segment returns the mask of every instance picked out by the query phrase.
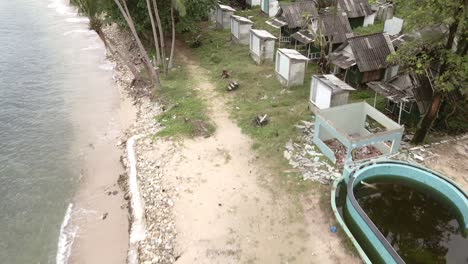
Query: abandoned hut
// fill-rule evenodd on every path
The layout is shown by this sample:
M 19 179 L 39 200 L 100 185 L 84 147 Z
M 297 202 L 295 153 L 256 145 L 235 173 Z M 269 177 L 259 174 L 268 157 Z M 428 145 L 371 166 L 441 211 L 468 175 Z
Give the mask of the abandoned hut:
M 395 52 L 393 45 L 388 34 L 384 33 L 373 34 L 353 37 L 350 38 L 333 52 L 330 57 L 333 73 L 349 84 L 353 84 L 357 85 L 366 83 L 372 81 L 388 80 L 395 76 L 398 72 L 398 65 L 390 65 L 386 60 L 388 55 Z
M 231 24 L 231 17 L 236 10 L 231 7 L 226 5 L 219 4 L 217 5 L 216 14 L 216 28 L 219 29 L 225 29 L 230 28 Z
M 404 128 L 392 120 L 376 109 L 365 102 L 356 103 L 343 105 L 321 110 L 316 113 L 315 129 L 313 142 L 321 151 L 324 155 L 334 163 L 342 164 L 364 159 L 373 158 L 379 156 L 395 154 L 399 149 Z
M 271 17 L 275 16 L 280 8 L 278 0 L 260 0 L 261 11 L 269 17 Z
M 313 44 L 315 41 L 315 37 L 307 30 L 301 30 L 291 35 L 291 37 L 294 43 L 294 49 L 298 51 L 302 54 L 310 59 L 316 59 L 320 58 L 320 50 L 317 50 Z
M 347 104 L 350 92 L 356 90 L 335 76 L 330 74 L 327 75 L 313 75 L 312 78 L 310 90 L 309 104 L 309 108 L 314 112 L 319 110 L 341 105 Z
M 253 22 L 247 18 L 239 16 L 233 15 L 231 17 L 231 36 L 232 40 L 236 43 L 247 45 L 249 44 L 250 30 L 253 24 Z
M 320 43 L 326 43 L 326 45 L 322 45 L 326 50 L 326 53 L 328 53 L 329 46 L 328 45 L 332 44 L 332 50 L 334 50 L 342 43 L 346 42 L 347 38 L 353 36 L 353 32 L 350 25 L 347 15 L 344 13 L 330 14 L 332 13 L 324 13 L 310 19 L 309 27 L 310 33 L 311 31 L 315 39 L 321 39 Z M 316 52 L 320 53 L 321 45 L 317 44 L 311 48 Z
M 289 87 L 298 85 L 302 85 L 304 83 L 304 79 L 306 68 L 307 63 L 309 59 L 295 50 L 291 49 L 278 49 L 276 55 L 276 63 L 275 70 L 276 76 L 282 85 Z
M 301 1 L 288 4 L 282 5 L 275 17 L 267 21 L 266 23 L 276 28 L 280 29 L 280 43 L 291 43 L 291 38 L 290 40 L 291 35 L 298 31 L 302 29 L 307 28 L 307 24 L 310 17 L 317 16 L 318 14 L 314 1 Z
M 385 110 L 389 112 L 393 116 L 398 116 L 398 123 L 400 124 L 403 116 L 408 121 L 418 122 L 420 115 L 426 113 L 431 104 L 433 93 L 430 83 L 427 77 L 414 74 L 400 74 L 385 82 L 371 82 L 367 83 L 368 87 L 375 91 L 376 95 L 384 96 L 386 100 Z M 376 103 L 376 96 L 374 102 L 374 108 Z
M 269 62 L 273 62 L 275 45 L 275 41 L 277 38 L 265 30 L 260 30 L 250 29 L 250 55 L 257 64 L 261 64 L 266 61 Z
M 373 24 L 374 16 L 370 5 L 368 0 L 338 0 L 337 3 L 338 9 L 343 11 L 347 14 L 351 27 L 354 28 L 366 25 Z
M 259 6 L 261 1 L 262 0 L 246 0 L 247 5 L 251 6 L 251 7 L 255 6 Z

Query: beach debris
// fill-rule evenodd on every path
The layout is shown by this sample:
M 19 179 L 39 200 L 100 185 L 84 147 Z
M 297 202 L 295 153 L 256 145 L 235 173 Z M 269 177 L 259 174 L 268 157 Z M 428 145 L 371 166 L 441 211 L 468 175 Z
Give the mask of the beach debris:
M 230 75 L 228 71 L 227 70 L 223 70 L 222 73 L 221 77 L 224 79 L 226 79 L 230 78 Z
M 254 120 L 254 123 L 258 126 L 264 126 L 268 124 L 269 120 L 269 118 L 267 114 L 263 115 L 257 115 Z
M 331 226 L 330 228 L 330 232 L 335 233 L 337 232 L 337 227 L 335 226 Z
M 239 84 L 237 82 L 233 81 L 232 81 L 228 84 L 227 89 L 227 91 L 231 91 L 236 90 L 239 88 Z
M 106 212 L 102 214 L 101 219 L 104 220 L 107 218 L 108 214 L 107 212 Z

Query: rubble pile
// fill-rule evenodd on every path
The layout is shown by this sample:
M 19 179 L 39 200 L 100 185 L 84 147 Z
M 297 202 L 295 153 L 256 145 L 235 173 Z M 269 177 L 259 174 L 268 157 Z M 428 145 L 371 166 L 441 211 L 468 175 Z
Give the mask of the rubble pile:
M 176 232 L 172 210 L 174 193 L 173 188 L 167 186 L 163 180 L 163 173 L 159 166 L 165 161 L 154 159 L 151 155 L 155 148 L 153 136 L 162 129 L 161 125 L 155 121 L 154 117 L 160 114 L 164 110 L 159 103 L 150 100 L 150 91 L 148 87 L 135 82 L 133 74 L 119 59 L 111 57 L 111 53 L 109 58 L 115 65 L 113 78 L 123 95 L 132 98 L 138 110 L 136 122 L 126 131 L 121 140 L 117 145 L 123 148 L 125 152 L 121 159 L 123 165 L 129 170 L 125 143 L 132 135 L 141 135 L 142 137 L 136 141 L 135 148 L 138 184 L 145 212 L 145 237 L 139 244 L 139 263 L 173 263 L 177 260 L 174 253 Z M 138 50 L 128 32 L 121 31 L 116 25 L 105 26 L 103 30 L 112 48 L 128 55 L 137 68 L 142 67 Z M 127 192 L 124 197 L 127 201 L 130 197 L 127 188 L 122 188 Z M 126 177 L 123 177 L 122 184 L 126 186 Z
M 291 140 L 286 143 L 284 153 L 284 157 L 288 160 L 290 165 L 302 173 L 304 180 L 310 180 L 317 181 L 323 184 L 329 184 L 341 175 L 337 168 L 329 163 L 327 159 L 313 143 L 314 127 L 315 127 L 313 122 L 305 121 L 301 121 L 300 125 L 296 125 L 296 128 L 301 132 L 301 136 L 297 143 Z

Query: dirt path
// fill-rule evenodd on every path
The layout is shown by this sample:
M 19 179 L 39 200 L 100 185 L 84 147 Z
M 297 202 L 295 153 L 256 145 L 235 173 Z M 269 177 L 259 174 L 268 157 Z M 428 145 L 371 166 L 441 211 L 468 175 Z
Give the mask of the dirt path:
M 229 118 L 225 106 L 226 102 L 215 90 L 214 85 L 208 81 L 209 76 L 206 70 L 200 67 L 186 55 L 181 54 L 180 58 L 188 67 L 190 75 L 196 83 L 196 88 L 209 105 L 209 114 L 217 129 L 213 137 L 190 140 L 184 140 L 172 155 L 164 155 L 162 168 L 164 177 L 170 186 L 178 190 L 174 210 L 177 231 L 176 250 L 181 255 L 176 263 L 360 263 L 357 259 L 347 254 L 336 235 L 329 232 L 330 221 L 318 206 L 319 194 L 314 194 L 304 210 L 278 187 L 269 181 L 273 176 L 258 164 L 258 158 L 251 148 L 252 142 Z M 162 158 L 154 156 L 155 160 Z

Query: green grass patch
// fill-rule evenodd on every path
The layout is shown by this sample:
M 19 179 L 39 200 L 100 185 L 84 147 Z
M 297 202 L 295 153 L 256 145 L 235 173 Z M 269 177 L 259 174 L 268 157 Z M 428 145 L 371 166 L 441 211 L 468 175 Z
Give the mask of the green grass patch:
M 368 27 L 358 27 L 353 30 L 353 32 L 357 35 L 366 35 L 376 33 L 382 33 L 384 30 L 384 24 L 380 22 L 376 22 L 378 23 L 371 25 L 366 26 Z
M 158 121 L 165 127 L 155 136 L 193 137 L 202 136 L 208 137 L 215 131 L 215 127 L 206 114 L 206 109 L 205 102 L 198 96 L 196 91 L 192 89 L 194 82 L 190 80 L 187 69 L 181 66 L 174 71 L 171 71 L 166 78 L 162 78 L 162 91 L 155 91 L 167 110 L 154 118 Z

